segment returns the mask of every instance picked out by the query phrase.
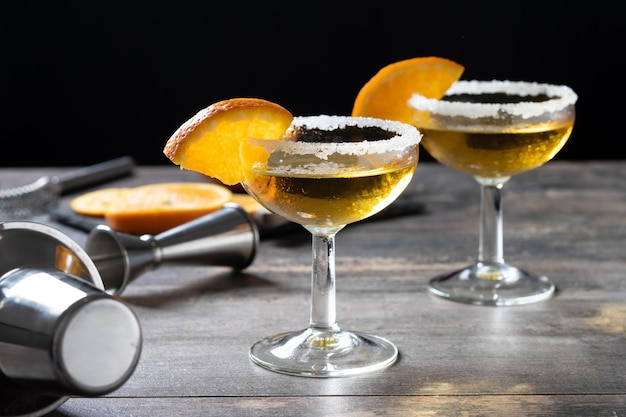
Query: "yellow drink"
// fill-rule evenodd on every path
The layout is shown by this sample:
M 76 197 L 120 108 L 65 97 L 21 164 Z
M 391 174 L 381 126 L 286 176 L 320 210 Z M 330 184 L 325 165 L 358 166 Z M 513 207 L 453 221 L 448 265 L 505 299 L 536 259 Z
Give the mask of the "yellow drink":
M 421 134 L 412 126 L 388 120 L 369 118 L 321 115 L 306 117 L 294 117 L 293 122 L 280 140 L 270 140 L 251 137 L 247 145 L 241 147 L 243 186 L 257 201 L 271 211 L 301 225 L 312 235 L 311 304 L 309 326 L 303 330 L 272 335 L 256 343 L 250 350 L 250 357 L 255 363 L 275 371 L 304 376 L 346 376 L 370 371 L 388 366 L 396 360 L 399 351 L 392 343 L 378 336 L 342 330 L 337 324 L 335 302 L 335 235 L 346 225 L 361 220 L 382 210 L 394 201 L 407 187 L 416 168 Z
M 539 167 L 553 158 L 565 144 L 571 135 L 575 119 L 575 104 L 578 96 L 568 86 L 526 82 L 502 81 L 456 81 L 439 101 L 415 94 L 408 102 L 412 109 L 413 123 L 423 134 L 422 145 L 439 162 L 458 171 L 472 175 L 481 188 L 480 224 L 478 254 L 477 260 L 465 268 L 437 276 L 429 281 L 429 290 L 434 294 L 451 300 L 478 305 L 518 305 L 544 300 L 554 295 L 555 285 L 544 276 L 527 272 L 505 262 L 503 252 L 502 210 L 501 189 L 512 176 Z
M 251 171 L 246 174 L 245 187 L 258 201 L 271 211 L 301 225 L 324 228 L 341 226 L 361 220 L 374 214 L 386 207 L 399 196 L 409 183 L 416 168 L 415 160 L 407 159 L 404 165 L 363 170 L 332 170 L 327 173 L 312 173 L 294 174 L 278 170 L 270 171 Z M 288 159 L 283 162 L 288 165 Z
M 281 141 L 251 139 L 250 146 L 244 147 L 244 158 L 251 166 L 245 171 L 243 185 L 252 196 L 269 210 L 312 231 L 336 231 L 347 225 L 374 215 L 392 203 L 405 189 L 411 180 L 418 161 L 419 132 L 409 126 L 381 120 L 321 116 L 298 119 Z M 300 125 L 301 119 L 308 123 Z
M 454 169 L 477 177 L 488 178 L 502 178 L 511 176 L 540 166 L 554 157 L 567 141 L 572 131 L 573 125 L 573 119 L 570 123 L 560 124 L 548 123 L 527 128 L 508 132 L 486 131 L 462 131 L 448 130 L 444 128 L 425 126 L 417 126 L 423 134 L 422 144 L 432 157 L 441 163 Z

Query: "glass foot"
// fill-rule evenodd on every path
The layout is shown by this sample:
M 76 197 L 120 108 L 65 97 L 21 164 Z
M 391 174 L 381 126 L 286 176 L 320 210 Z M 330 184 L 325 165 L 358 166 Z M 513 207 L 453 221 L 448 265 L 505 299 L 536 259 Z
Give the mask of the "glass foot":
M 547 277 L 535 275 L 506 264 L 489 264 L 479 262 L 468 267 L 458 271 L 433 278 L 429 283 L 429 290 L 436 295 L 454 301 L 476 305 L 499 306 L 505 306 L 525 304 L 541 301 L 552 297 L 555 291 L 555 286 Z
M 398 351 L 395 345 L 383 338 L 373 335 L 350 331 L 309 328 L 298 332 L 283 333 L 266 338 L 253 345 L 250 350 L 250 357 L 256 364 L 273 371 L 286 374 L 311 377 L 340 377 L 367 373 L 383 369 L 394 363 L 398 356 Z

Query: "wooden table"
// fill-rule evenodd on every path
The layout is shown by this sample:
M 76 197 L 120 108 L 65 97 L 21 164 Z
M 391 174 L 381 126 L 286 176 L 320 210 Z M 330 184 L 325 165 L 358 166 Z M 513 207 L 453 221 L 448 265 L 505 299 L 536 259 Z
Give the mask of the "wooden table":
M 140 276 L 121 296 L 138 315 L 144 335 L 141 359 L 130 380 L 111 394 L 96 398 L 70 398 L 49 416 L 349 416 L 423 416 L 516 415 L 617 417 L 626 415 L 626 162 L 568 162 L 556 160 L 539 169 L 513 178 L 503 190 L 505 259 L 515 265 L 548 275 L 557 285 L 557 294 L 547 301 L 516 307 L 487 307 L 462 304 L 434 297 L 426 289 L 430 277 L 461 267 L 475 259 L 478 242 L 479 188 L 471 178 L 434 163 L 421 163 L 409 188 L 401 199 L 415 199 L 426 205 L 423 213 L 347 226 L 337 237 L 337 308 L 339 324 L 345 328 L 373 332 L 392 340 L 399 347 L 400 359 L 387 370 L 363 376 L 325 379 L 295 377 L 270 372 L 250 362 L 247 349 L 257 340 L 273 333 L 303 328 L 308 324 L 311 250 L 308 234 L 295 233 L 261 241 L 255 261 L 242 273 L 234 275 L 229 268 L 166 265 Z M 170 166 L 138 168 L 134 175 L 103 186 L 129 186 L 156 182 L 204 180 L 199 175 Z M 64 170 L 41 169 L 0 169 L 1 187 Z M 51 222 L 82 245 L 86 240 L 86 233 Z

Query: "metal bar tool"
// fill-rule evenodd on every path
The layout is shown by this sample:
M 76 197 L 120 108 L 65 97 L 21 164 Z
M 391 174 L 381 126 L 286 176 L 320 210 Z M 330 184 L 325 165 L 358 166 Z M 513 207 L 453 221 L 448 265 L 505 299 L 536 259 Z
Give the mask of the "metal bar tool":
M 133 311 L 124 301 L 105 292 L 103 283 L 97 269 L 86 253 L 78 244 L 56 229 L 34 222 L 16 221 L 0 223 L 0 417 L 34 417 L 46 414 L 60 405 L 70 396 L 81 395 L 90 397 L 107 394 L 121 386 L 133 373 L 141 352 L 142 337 L 139 322 Z
M 120 295 L 129 283 L 140 275 L 165 263 L 223 266 L 229 266 L 240 270 L 246 268 L 254 260 L 259 242 L 259 233 L 256 225 L 252 218 L 242 207 L 235 203 L 227 203 L 221 209 L 156 235 L 146 234 L 140 236 L 115 231 L 107 225 L 99 225 L 92 229 L 87 239 L 85 250 L 97 267 L 107 292 L 113 295 Z
M 134 160 L 128 156 L 121 157 L 54 176 L 44 176 L 29 184 L 0 190 L 0 221 L 19 220 L 27 219 L 36 215 L 45 214 L 53 208 L 61 195 L 89 186 L 130 174 L 136 165 Z

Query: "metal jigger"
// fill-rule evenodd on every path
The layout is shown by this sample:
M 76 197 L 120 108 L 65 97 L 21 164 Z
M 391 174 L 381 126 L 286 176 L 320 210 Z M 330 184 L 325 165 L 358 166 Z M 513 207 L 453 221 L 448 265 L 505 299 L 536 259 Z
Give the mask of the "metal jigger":
M 240 206 L 234 203 L 227 203 L 219 210 L 156 235 L 146 234 L 140 236 L 118 232 L 105 225 L 100 225 L 93 229 L 88 236 L 85 249 L 97 268 L 103 281 L 106 292 L 115 295 L 121 294 L 129 283 L 143 273 L 166 263 L 178 263 L 220 266 L 228 266 L 238 269 L 244 269 L 253 262 L 259 241 L 259 233 L 256 225 L 249 214 Z
M 134 313 L 122 300 L 107 293 L 96 267 L 84 250 L 70 238 L 53 228 L 36 222 L 15 222 L 0 223 L 0 416 L 42 416 L 53 410 L 73 395 L 96 396 L 108 393 L 118 388 L 130 377 L 139 360 L 142 338 L 139 323 Z

